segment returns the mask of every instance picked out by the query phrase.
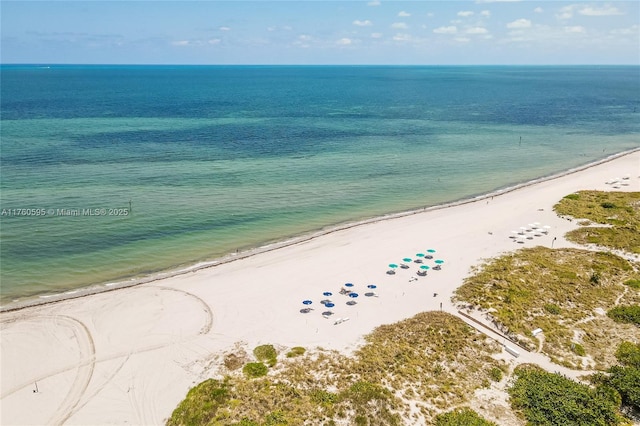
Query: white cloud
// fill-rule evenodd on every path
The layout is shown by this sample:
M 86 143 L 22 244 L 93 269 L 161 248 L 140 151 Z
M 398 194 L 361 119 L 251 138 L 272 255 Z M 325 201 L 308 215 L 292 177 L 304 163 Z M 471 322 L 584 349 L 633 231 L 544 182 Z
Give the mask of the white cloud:
M 457 16 L 464 17 L 469 17 L 474 15 L 474 12 L 472 11 L 461 11 L 457 13 Z
M 466 37 L 455 37 L 454 40 L 461 43 L 466 43 L 472 40 Z
M 336 42 L 336 44 L 344 46 L 350 45 L 354 42 L 351 39 L 347 38 L 342 38 Z
M 457 27 L 455 26 L 448 26 L 446 27 L 440 27 L 433 30 L 434 33 L 439 34 L 456 34 L 457 32 Z
M 211 39 L 207 41 L 208 44 L 213 45 L 219 44 L 221 41 L 221 39 L 215 38 L 213 39 Z
M 600 8 L 596 8 L 589 6 L 583 8 L 578 12 L 582 15 L 589 16 L 603 16 L 620 15 L 624 14 L 617 9 L 617 8 L 607 4 Z
M 512 29 L 530 28 L 532 23 L 531 22 L 531 21 L 527 19 L 521 18 L 507 24 L 507 28 Z
M 628 28 L 612 30 L 610 33 L 616 35 L 634 35 L 639 33 L 640 27 L 639 25 L 634 25 Z
M 373 0 L 369 2 L 366 4 L 369 6 L 379 6 L 381 4 L 380 0 Z
M 231 29 L 231 28 L 226 26 L 223 26 L 219 27 L 219 30 L 222 31 L 230 31 Z
M 427 17 L 433 17 L 434 15 L 434 13 L 430 12 L 428 14 L 427 12 Z
M 471 34 L 475 35 L 482 34 L 486 34 L 489 32 L 486 28 L 482 27 L 471 27 L 466 30 L 466 34 Z
M 558 13 L 556 14 L 556 18 L 563 20 L 569 19 L 572 18 L 574 10 L 576 5 L 569 5 L 559 9 Z
M 543 8 L 539 7 L 536 7 L 534 10 L 534 12 L 538 13 L 542 13 L 543 12 Z
M 405 11 L 401 11 L 398 13 L 398 17 L 410 17 L 411 15 L 411 14 Z
M 382 37 L 384 35 L 381 33 L 375 32 L 377 33 L 371 33 L 371 38 L 373 38 L 377 39 Z
M 374 25 L 373 24 L 370 20 L 363 20 L 365 21 L 358 20 L 354 20 L 353 22 L 353 26 L 354 25 L 362 27 Z
M 397 33 L 393 38 L 394 41 L 398 41 L 403 42 L 412 40 L 411 39 L 411 35 L 404 33 Z
M 304 34 L 300 35 L 299 34 L 298 39 L 301 41 L 309 41 L 313 38 L 311 36 Z
M 584 27 L 580 26 L 566 26 L 563 28 L 565 33 L 574 33 L 572 34 L 579 33 L 585 33 L 586 31 Z
M 174 46 L 186 46 L 190 44 L 191 43 L 187 40 L 180 40 L 176 41 L 172 41 L 171 44 Z
M 406 23 L 402 22 L 396 22 L 391 25 L 391 28 L 398 29 L 408 29 L 408 25 Z
M 491 12 L 488 10 L 484 10 L 480 12 L 480 15 L 484 17 L 489 17 L 491 16 Z

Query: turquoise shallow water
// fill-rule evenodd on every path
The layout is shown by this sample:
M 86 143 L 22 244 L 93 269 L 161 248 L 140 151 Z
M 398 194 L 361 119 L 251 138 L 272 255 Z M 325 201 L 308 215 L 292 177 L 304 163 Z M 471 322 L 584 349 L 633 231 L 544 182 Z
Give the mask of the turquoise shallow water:
M 42 69 L 26 66 L 2 66 L 1 176 L 0 273 L 2 302 L 149 275 L 341 223 L 470 197 L 558 172 L 640 146 L 640 67 L 94 67 L 70 66 Z

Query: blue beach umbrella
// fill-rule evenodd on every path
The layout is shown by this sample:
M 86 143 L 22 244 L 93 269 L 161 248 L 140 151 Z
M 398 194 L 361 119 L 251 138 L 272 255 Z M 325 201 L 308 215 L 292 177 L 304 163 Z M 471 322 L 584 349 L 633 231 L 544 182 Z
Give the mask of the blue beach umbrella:
M 334 307 L 336 305 L 333 303 L 327 303 L 326 302 L 325 307 L 330 308 Z
M 302 302 L 304 305 L 308 305 L 312 304 L 312 301 L 311 300 L 305 300 Z
M 355 285 L 351 283 L 345 283 L 344 286 L 347 287 L 352 287 Z
M 353 293 L 353 292 L 349 294 L 349 297 L 353 298 L 357 298 L 359 295 L 357 293 Z
M 372 284 L 370 285 L 368 285 L 367 288 L 373 289 L 377 288 L 377 286 Z
M 332 296 L 332 293 L 327 291 L 328 292 L 324 292 L 323 295 L 324 296 Z
M 444 263 L 444 260 L 435 260 L 436 265 L 437 264 L 441 264 Z

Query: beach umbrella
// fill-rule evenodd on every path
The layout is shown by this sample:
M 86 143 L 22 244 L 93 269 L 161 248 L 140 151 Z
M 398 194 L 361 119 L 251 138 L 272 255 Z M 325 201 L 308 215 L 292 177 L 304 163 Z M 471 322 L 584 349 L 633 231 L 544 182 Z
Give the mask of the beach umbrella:
M 323 295 L 324 296 L 332 296 L 332 293 L 327 291 L 328 292 L 324 292 Z
M 410 258 L 403 258 L 403 260 L 402 258 L 403 262 L 410 262 L 413 260 Z
M 302 302 L 304 305 L 308 305 L 312 304 L 312 301 L 311 300 L 305 300 Z
M 399 266 L 396 264 L 392 264 L 394 263 L 388 265 L 388 266 L 393 269 L 397 268 Z
M 419 269 L 426 270 L 430 269 L 430 267 L 426 265 L 423 265 L 419 267 L 421 268 Z
M 417 253 L 416 256 L 419 257 L 423 257 L 426 255 L 422 253 Z
M 368 285 L 367 284 L 367 288 L 373 289 L 377 288 L 377 286 L 372 284 Z
M 326 302 L 325 307 L 330 308 L 334 307 L 336 305 L 333 303 L 327 303 Z
M 437 264 L 441 264 L 444 263 L 444 260 L 435 260 L 436 265 Z
M 345 283 L 345 285 L 343 286 L 348 287 L 352 287 L 355 285 L 351 283 Z
M 357 298 L 359 296 L 358 293 L 353 293 L 353 292 L 349 294 L 349 297 L 353 298 Z
M 434 249 L 428 249 L 427 252 L 430 253 L 434 253 L 437 251 Z

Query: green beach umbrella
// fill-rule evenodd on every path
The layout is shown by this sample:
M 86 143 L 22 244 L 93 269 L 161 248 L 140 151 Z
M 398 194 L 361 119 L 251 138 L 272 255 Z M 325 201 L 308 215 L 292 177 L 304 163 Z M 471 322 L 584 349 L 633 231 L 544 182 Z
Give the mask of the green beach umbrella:
M 426 270 L 430 269 L 430 267 L 426 265 L 423 265 L 419 267 L 421 268 L 419 269 Z
M 403 258 L 403 260 L 402 258 L 403 262 L 412 262 L 412 259 L 410 258 Z
M 417 253 L 416 256 L 419 257 L 423 257 L 426 255 L 422 253 Z
M 396 264 L 392 264 L 394 263 L 388 265 L 388 266 L 393 269 L 397 268 L 399 266 Z
M 430 253 L 434 253 L 437 251 L 434 249 L 428 249 L 427 252 Z
M 436 265 L 437 264 L 441 264 L 444 263 L 444 260 L 435 260 Z

